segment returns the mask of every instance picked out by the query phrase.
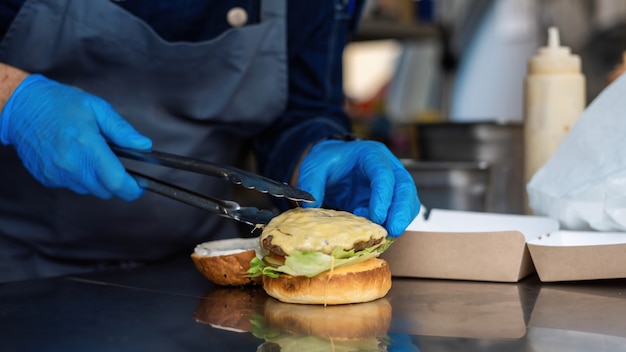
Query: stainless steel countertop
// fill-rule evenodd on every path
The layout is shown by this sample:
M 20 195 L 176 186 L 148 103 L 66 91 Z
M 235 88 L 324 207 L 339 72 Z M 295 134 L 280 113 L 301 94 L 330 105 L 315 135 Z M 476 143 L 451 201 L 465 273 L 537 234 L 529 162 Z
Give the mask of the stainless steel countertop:
M 214 286 L 198 273 L 190 259 L 184 258 L 179 261 L 127 271 L 24 281 L 0 284 L 0 351 L 255 351 L 262 345 L 272 350 L 269 342 L 297 338 L 298 352 L 307 351 L 306 337 L 290 328 L 278 328 L 264 319 L 269 306 L 274 306 L 275 301 L 258 288 L 222 288 Z M 394 278 L 392 289 L 382 302 L 391 306 L 392 318 L 382 322 L 387 333 L 378 342 L 393 351 L 626 351 L 626 280 L 612 280 L 542 284 L 534 274 L 516 283 L 495 283 Z M 368 306 L 353 305 L 351 313 L 336 315 L 337 310 L 320 307 L 294 307 L 310 324 L 315 319 L 328 319 L 321 326 L 327 326 L 331 320 L 338 334 L 353 329 L 357 319 L 368 321 L 368 314 L 361 314 Z M 337 337 L 326 345 L 337 350 L 347 342 Z M 339 319 L 354 314 L 354 320 Z M 378 324 L 372 331 L 381 330 Z

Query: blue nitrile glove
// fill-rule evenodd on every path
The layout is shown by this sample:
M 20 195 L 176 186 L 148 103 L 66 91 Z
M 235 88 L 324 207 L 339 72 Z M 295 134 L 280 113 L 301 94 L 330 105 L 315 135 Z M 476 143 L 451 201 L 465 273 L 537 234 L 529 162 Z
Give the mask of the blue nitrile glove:
M 419 212 L 420 205 L 414 181 L 402 164 L 383 144 L 372 141 L 353 141 L 325 140 L 314 145 L 301 163 L 299 170 L 298 187 L 312 194 L 317 201 L 313 203 L 304 203 L 308 207 L 319 207 L 323 204 L 331 208 L 345 210 L 364 217 L 384 226 L 392 238 L 402 234 L 406 228 Z
M 5 145 L 13 145 L 25 166 L 35 178 L 48 187 L 63 187 L 68 188 L 80 194 L 92 194 L 106 200 L 114 196 L 127 200 L 137 199 L 143 191 L 125 170 L 122 164 L 109 148 L 105 138 L 122 147 L 145 150 L 151 148 L 151 140 L 140 134 L 102 99 L 73 87 L 59 83 L 37 74 L 32 74 L 23 80 L 6 103 L 0 115 L 0 141 Z

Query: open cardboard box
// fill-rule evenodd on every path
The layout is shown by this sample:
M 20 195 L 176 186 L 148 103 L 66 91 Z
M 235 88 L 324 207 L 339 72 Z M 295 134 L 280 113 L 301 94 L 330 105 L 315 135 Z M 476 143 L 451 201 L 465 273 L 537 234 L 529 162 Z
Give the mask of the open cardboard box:
M 555 219 L 539 216 L 515 215 L 432 209 L 427 219 L 420 215 L 409 226 L 406 232 L 381 256 L 389 262 L 393 276 L 502 282 L 516 282 L 536 270 L 541 281 L 546 282 L 626 278 L 626 233 L 604 232 L 561 231 Z
M 560 231 L 555 231 L 535 239 L 531 240 L 527 244 L 539 277 L 541 281 L 545 282 L 601 279 L 626 278 L 626 233 L 604 232 Z
M 420 215 L 410 224 L 403 236 L 397 238 L 393 244 L 382 256 L 389 264 L 393 275 L 397 277 L 409 277 L 506 282 L 516 282 L 535 271 L 526 243 L 549 233 L 557 231 L 559 227 L 558 221 L 551 218 L 536 216 L 512 215 L 433 209 L 426 220 Z

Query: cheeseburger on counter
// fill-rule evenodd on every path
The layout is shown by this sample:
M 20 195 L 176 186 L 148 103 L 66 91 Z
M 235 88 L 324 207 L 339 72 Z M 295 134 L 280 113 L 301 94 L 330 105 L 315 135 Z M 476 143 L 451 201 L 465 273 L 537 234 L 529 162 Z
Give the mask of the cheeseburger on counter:
M 377 257 L 392 244 L 387 238 L 387 230 L 365 218 L 354 215 L 348 212 L 316 208 L 296 208 L 287 211 L 271 220 L 263 229 L 260 239 L 261 253 L 250 262 L 249 276 L 253 278 L 262 276 L 262 285 L 267 294 L 281 301 L 289 303 L 335 305 L 373 301 L 386 295 L 391 287 L 391 273 L 386 261 Z

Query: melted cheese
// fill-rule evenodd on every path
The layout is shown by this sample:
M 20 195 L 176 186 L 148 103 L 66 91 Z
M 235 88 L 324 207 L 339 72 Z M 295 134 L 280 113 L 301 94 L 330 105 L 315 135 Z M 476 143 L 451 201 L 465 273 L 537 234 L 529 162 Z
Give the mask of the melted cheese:
M 354 244 L 360 242 L 366 242 L 372 239 L 378 239 L 386 237 L 387 231 L 381 226 L 363 217 L 356 216 L 348 212 L 316 208 L 296 208 L 285 212 L 271 220 L 265 227 L 261 236 L 261 240 L 270 235 L 273 236 L 272 244 L 280 247 L 288 255 L 296 251 L 308 252 L 317 251 L 329 254 L 336 248 L 341 248 L 347 250 L 352 249 Z

